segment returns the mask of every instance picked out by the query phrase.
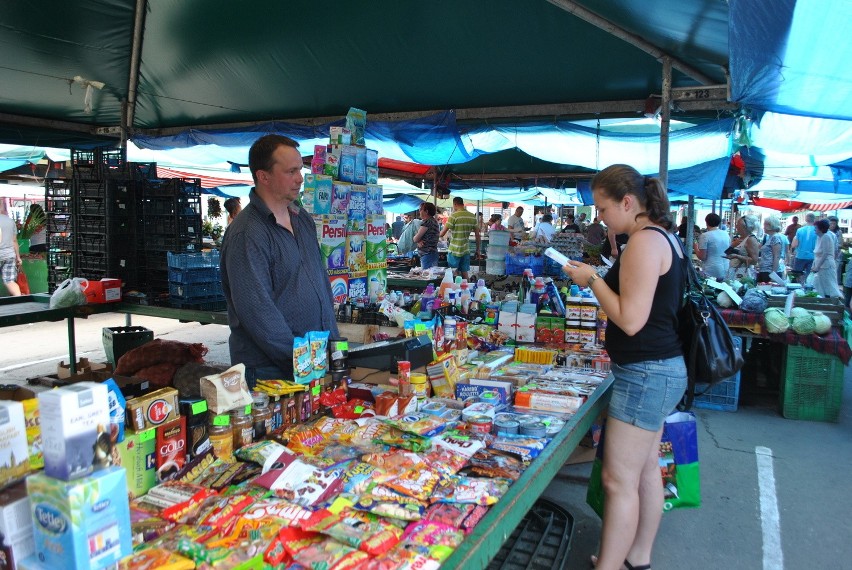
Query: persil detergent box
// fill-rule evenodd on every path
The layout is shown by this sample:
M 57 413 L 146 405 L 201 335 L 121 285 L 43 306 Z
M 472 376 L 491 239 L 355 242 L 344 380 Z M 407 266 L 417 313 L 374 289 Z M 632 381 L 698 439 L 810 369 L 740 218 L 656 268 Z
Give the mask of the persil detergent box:
M 346 215 L 329 214 L 322 216 L 321 223 L 317 223 L 320 247 L 324 262 L 327 270 L 347 270 L 346 239 Z
M 341 304 L 347 302 L 349 287 L 349 277 L 348 272 L 342 273 L 344 274 L 329 275 L 329 279 L 333 298 L 333 302 Z
M 350 233 L 346 235 L 347 245 L 347 263 L 350 272 L 361 272 L 366 271 L 367 267 L 366 256 L 366 237 L 364 233 L 354 234 Z
M 30 466 L 25 417 L 23 403 L 11 401 L 0 401 L 0 486 L 5 486 L 15 480 L 24 478 L 30 470 Z
M 331 209 L 330 213 L 337 214 L 347 214 L 350 196 L 351 184 L 343 182 L 334 181 L 332 187 Z
M 110 436 L 110 421 L 107 385 L 91 382 L 81 382 L 38 394 L 39 402 L 45 471 L 48 476 L 68 481 L 87 476 L 95 471 L 111 465 L 113 441 Z
M 347 210 L 347 230 L 354 233 L 365 232 L 366 208 L 366 187 L 362 185 L 353 185 L 351 187 L 348 207 Z
M 332 192 L 333 188 L 333 181 L 330 176 L 320 175 L 315 175 L 313 183 L 314 188 L 313 211 L 315 215 L 331 213 Z
M 366 187 L 366 214 L 383 214 L 383 190 L 381 185 L 373 184 L 368 184 Z
M 375 268 L 386 267 L 387 255 L 387 244 L 386 223 L 384 215 L 369 214 L 366 220 L 366 260 L 368 269 Z
M 111 467 L 79 480 L 70 482 L 58 480 L 41 473 L 29 477 L 27 481 L 36 547 L 36 558 L 48 568 L 72 568 L 76 570 L 97 570 L 111 566 L 132 552 L 129 506 L 125 470 L 119 467 Z

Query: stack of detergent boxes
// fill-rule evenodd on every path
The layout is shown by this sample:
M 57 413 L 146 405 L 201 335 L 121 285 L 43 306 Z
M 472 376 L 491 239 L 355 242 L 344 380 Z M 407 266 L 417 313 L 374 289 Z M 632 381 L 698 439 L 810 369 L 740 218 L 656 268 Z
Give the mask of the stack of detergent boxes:
M 303 205 L 314 217 L 317 228 L 317 235 L 330 280 L 335 303 L 363 300 L 375 301 L 379 294 L 386 291 L 387 277 L 387 247 L 386 224 L 382 203 L 383 195 L 382 188 L 378 183 L 378 152 L 364 147 L 364 133 L 366 125 L 366 113 L 357 109 L 349 109 L 345 127 L 330 127 L 330 145 L 316 145 L 312 162 L 312 173 L 305 177 Z
M 111 428 L 107 385 L 91 382 L 82 382 L 39 394 L 44 462 L 44 472 L 32 475 L 27 480 L 35 543 L 35 554 L 19 563 L 18 567 L 28 570 L 46 568 L 54 569 L 93 570 L 114 566 L 120 559 L 132 553 L 129 505 L 125 469 L 113 466 L 113 445 L 117 437 L 116 429 Z

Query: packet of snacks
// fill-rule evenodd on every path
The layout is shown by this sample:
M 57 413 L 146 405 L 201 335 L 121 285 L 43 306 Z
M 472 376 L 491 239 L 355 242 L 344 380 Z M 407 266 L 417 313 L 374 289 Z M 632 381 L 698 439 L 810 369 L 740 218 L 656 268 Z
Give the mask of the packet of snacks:
M 235 409 L 251 405 L 253 402 L 249 388 L 245 378 L 245 364 L 238 364 L 221 373 L 202 377 L 200 381 L 201 396 L 207 401 L 208 409 L 215 415 L 223 414 Z

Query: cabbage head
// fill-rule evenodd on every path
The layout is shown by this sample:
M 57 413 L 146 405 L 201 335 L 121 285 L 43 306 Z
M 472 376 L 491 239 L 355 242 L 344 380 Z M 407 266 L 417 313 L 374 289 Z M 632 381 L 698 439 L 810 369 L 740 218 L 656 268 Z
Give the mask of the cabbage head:
M 807 315 L 796 316 L 792 318 L 792 328 L 797 334 L 804 335 L 813 334 L 816 329 L 816 322 L 812 314 L 809 311 Z
M 797 317 L 806 316 L 810 314 L 810 313 L 807 309 L 800 307 L 792 307 L 790 317 L 793 318 Z
M 775 307 L 767 309 L 764 313 L 766 326 L 769 333 L 774 334 L 785 333 L 789 327 L 789 320 L 782 309 Z
M 812 315 L 815 321 L 815 333 L 821 335 L 827 334 L 831 329 L 832 324 L 831 320 L 828 316 L 823 313 L 819 312 L 813 312 Z
M 726 292 L 722 291 L 718 295 L 716 299 L 718 305 L 723 308 L 730 308 L 734 306 L 734 302 L 731 298 Z

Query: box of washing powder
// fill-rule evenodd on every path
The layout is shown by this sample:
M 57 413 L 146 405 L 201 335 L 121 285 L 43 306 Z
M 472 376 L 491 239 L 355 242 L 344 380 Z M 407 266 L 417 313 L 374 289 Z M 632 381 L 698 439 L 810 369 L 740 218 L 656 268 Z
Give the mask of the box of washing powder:
M 386 267 L 387 257 L 387 245 L 386 222 L 383 214 L 368 214 L 366 220 L 366 261 L 368 269 L 375 269 Z
M 350 190 L 349 201 L 347 211 L 347 231 L 357 233 L 365 231 L 366 215 L 366 186 L 360 185 L 353 185 Z
M 324 263 L 327 270 L 331 271 L 347 269 L 346 233 L 346 215 L 329 214 L 321 217 L 321 221 L 317 225 L 320 247 Z

